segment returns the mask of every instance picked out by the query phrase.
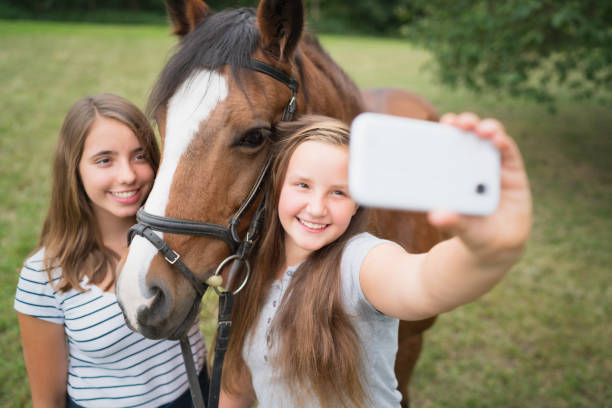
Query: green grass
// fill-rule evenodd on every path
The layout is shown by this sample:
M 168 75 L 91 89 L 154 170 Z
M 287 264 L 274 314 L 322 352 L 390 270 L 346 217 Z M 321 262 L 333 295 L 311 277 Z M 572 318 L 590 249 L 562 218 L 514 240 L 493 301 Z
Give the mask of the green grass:
M 574 103 L 561 91 L 556 116 L 533 102 L 506 98 L 497 94 L 475 95 L 437 85 L 424 64 L 430 59 L 427 53 L 398 40 L 324 35 L 322 43 L 352 77 L 363 87 L 392 86 L 411 90 L 431 101 L 441 112 L 469 110 L 501 119 L 522 148 L 532 183 L 535 203 L 534 230 L 524 257 L 501 284 L 477 302 L 442 316 L 426 336 L 426 344 L 411 384 L 414 407 L 612 407 L 612 288 L 610 277 L 612 262 L 612 148 L 610 108 L 590 101 Z M 0 26 L 0 88 L 3 92 L 0 126 L 0 407 L 31 406 L 15 314 L 11 306 L 21 263 L 35 244 L 48 203 L 50 162 L 61 120 L 73 102 L 85 94 L 112 92 L 127 96 L 141 107 L 175 40 L 160 26 L 131 26 L 1 21 Z M 216 317 L 213 295 L 205 300 L 203 329 L 210 339 Z

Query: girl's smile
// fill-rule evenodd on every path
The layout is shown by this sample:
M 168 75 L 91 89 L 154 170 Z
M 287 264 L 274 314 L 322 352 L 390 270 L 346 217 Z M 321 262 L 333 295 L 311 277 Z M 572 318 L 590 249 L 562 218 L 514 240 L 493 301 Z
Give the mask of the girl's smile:
M 137 188 L 136 190 L 116 192 L 110 191 L 109 193 L 114 199 L 123 204 L 132 204 L 139 201 L 141 190 Z
M 308 229 L 313 231 L 314 232 L 322 231 L 324 229 L 329 225 L 327 224 L 321 224 L 307 221 L 296 217 L 300 223 L 306 227 Z

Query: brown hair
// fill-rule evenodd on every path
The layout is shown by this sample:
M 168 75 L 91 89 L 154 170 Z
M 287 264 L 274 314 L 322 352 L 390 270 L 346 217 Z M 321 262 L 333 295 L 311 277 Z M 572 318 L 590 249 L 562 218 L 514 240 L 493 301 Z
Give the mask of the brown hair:
M 45 247 L 44 264 L 51 281 L 53 267 L 62 267 L 62 276 L 56 287 L 58 291 L 66 291 L 72 288 L 83 290 L 79 283 L 86 275 L 91 283 L 100 283 L 105 277 L 109 267 L 114 267 L 118 257 L 116 253 L 105 247 L 88 197 L 85 191 L 78 171 L 85 141 L 96 118 L 103 117 L 115 120 L 125 125 L 134 133 L 144 150 L 144 155 L 155 173 L 159 165 L 160 155 L 154 132 L 145 115 L 131 102 L 119 96 L 111 94 L 83 97 L 75 103 L 65 117 L 60 133 L 54 159 L 52 174 L 52 190 L 50 204 L 41 234 L 38 248 Z
M 365 209 L 360 207 L 342 236 L 309 256 L 295 272 L 272 325 L 273 337 L 279 341 L 278 356 L 273 361 L 280 369 L 289 388 L 298 401 L 314 396 L 322 406 L 364 406 L 366 399 L 361 376 L 361 348 L 359 339 L 343 307 L 340 276 L 340 261 L 345 244 L 352 236 L 364 230 L 368 218 Z M 225 363 L 224 377 L 224 388 L 231 393 L 237 392 L 236 375 L 246 368 L 241 356 L 249 331 L 255 327 L 268 292 L 277 272 L 284 266 L 284 231 L 277 215 L 280 192 L 291 157 L 298 146 L 305 141 L 316 141 L 348 147 L 349 129 L 344 123 L 327 117 L 310 115 L 293 122 L 285 122 L 278 125 L 276 132 L 281 140 L 275 147 L 275 155 L 271 170 L 271 179 L 266 188 L 266 220 L 260 245 L 256 253 L 254 272 L 248 285 L 235 299 L 232 334 Z

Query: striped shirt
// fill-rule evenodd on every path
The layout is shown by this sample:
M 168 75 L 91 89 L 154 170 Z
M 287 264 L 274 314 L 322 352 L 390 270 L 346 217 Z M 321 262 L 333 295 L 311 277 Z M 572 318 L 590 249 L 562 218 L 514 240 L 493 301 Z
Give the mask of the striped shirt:
M 14 305 L 15 311 L 50 322 L 63 325 L 68 344 L 69 362 L 67 390 L 71 398 L 78 404 L 85 407 L 153 407 L 172 402 L 188 389 L 188 382 L 178 341 L 148 339 L 128 328 L 114 293 L 104 291 L 95 285 L 88 284 L 86 277 L 81 284 L 86 291 L 82 292 L 72 289 L 63 293 L 54 290 L 43 264 L 44 248 L 26 260 L 20 275 Z M 188 336 L 194 355 L 198 372 L 203 367 L 206 351 L 205 341 L 196 323 L 189 332 Z M 53 284 L 60 280 L 61 268 L 53 270 Z

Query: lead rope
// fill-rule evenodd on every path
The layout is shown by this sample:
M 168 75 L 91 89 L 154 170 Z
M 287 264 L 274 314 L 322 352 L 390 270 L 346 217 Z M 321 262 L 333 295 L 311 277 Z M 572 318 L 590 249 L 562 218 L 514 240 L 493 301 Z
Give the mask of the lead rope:
M 214 361 L 210 379 L 208 401 L 205 406 L 198 377 L 197 376 L 190 344 L 186 335 L 181 336 L 180 341 L 181 349 L 187 373 L 193 406 L 196 408 L 217 408 L 219 402 L 221 379 L 224 358 L 228 343 L 231 327 L 231 313 L 234 295 L 232 292 L 227 291 L 219 293 L 219 309 Z M 233 265 L 232 270 L 236 268 Z M 240 264 L 235 262 L 234 265 Z
M 184 362 L 188 378 L 193 406 L 197 408 L 205 408 L 203 398 L 199 381 L 194 364 L 193 355 L 189 341 L 186 335 L 182 335 L 180 338 L 180 344 Z
M 251 222 L 245 238 L 242 242 L 236 255 L 228 276 L 232 279 L 237 276 L 246 263 L 247 268 L 246 277 L 240 286 L 234 291 L 229 291 L 219 292 L 216 287 L 213 287 L 219 296 L 219 308 L 217 334 L 215 345 L 215 353 L 209 390 L 208 405 L 209 408 L 217 408 L 219 400 L 223 363 L 226 350 L 229 342 L 231 327 L 231 317 L 234 295 L 242 289 L 250 274 L 250 267 L 248 260 L 254 245 L 258 238 L 258 234 L 263 223 L 265 194 L 261 200 Z
M 214 360 L 211 375 L 208 399 L 208 407 L 213 408 L 217 408 L 219 401 L 222 371 L 225 353 L 229 342 L 231 327 L 231 313 L 234 296 L 232 292 L 226 291 L 219 294 L 219 307 L 217 333 L 216 339 Z
M 219 297 L 219 306 L 217 332 L 215 346 L 213 367 L 211 373 L 209 387 L 208 401 L 205 406 L 198 377 L 195 370 L 194 358 L 188 338 L 185 334 L 180 337 L 181 350 L 188 378 L 193 406 L 196 408 L 218 408 L 223 364 L 225 353 L 228 344 L 231 327 L 231 315 L 234 293 L 230 291 L 219 292 L 214 288 L 217 292 Z M 233 276 L 240 271 L 244 263 L 243 260 L 236 259 L 233 263 L 230 273 Z
M 261 201 L 250 225 L 245 239 L 239 247 L 237 254 L 230 256 L 227 260 L 234 259 L 229 273 L 229 277 L 236 277 L 246 263 L 247 269 L 247 274 L 243 282 L 236 291 L 219 291 L 216 287 L 211 285 L 219 297 L 219 306 L 217 330 L 215 345 L 213 367 L 211 373 L 207 405 L 204 404 L 197 374 L 195 369 L 193 353 L 186 335 L 181 336 L 180 340 L 182 353 L 190 386 L 192 400 L 194 408 L 218 408 L 224 358 L 229 341 L 231 328 L 231 317 L 234 295 L 243 288 L 249 277 L 250 269 L 248 258 L 258 237 L 258 233 L 263 222 L 265 196 Z M 211 278 L 215 278 L 225 264 L 225 260 L 220 265 L 215 273 Z

